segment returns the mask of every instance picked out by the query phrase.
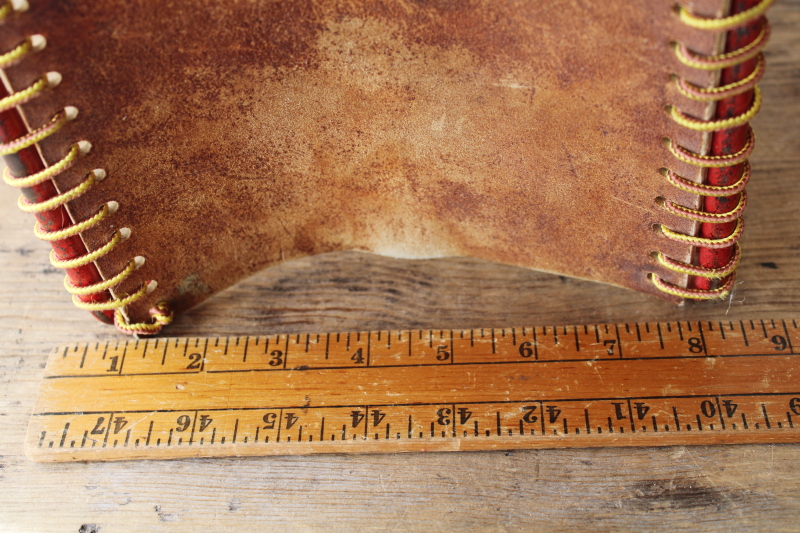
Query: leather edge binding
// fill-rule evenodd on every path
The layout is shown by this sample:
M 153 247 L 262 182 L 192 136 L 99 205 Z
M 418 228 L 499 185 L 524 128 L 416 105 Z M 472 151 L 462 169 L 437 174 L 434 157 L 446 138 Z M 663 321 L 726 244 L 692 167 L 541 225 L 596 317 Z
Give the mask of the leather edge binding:
M 763 14 L 774 0 L 734 0 L 729 16 L 722 19 L 700 19 L 679 5 L 676 10 L 682 21 L 698 29 L 710 31 L 726 30 L 726 46 L 723 54 L 705 57 L 697 56 L 682 45 L 672 45 L 678 61 L 701 70 L 720 70 L 720 88 L 703 88 L 692 86 L 675 75 L 674 80 L 680 93 L 688 98 L 716 102 L 716 115 L 710 122 L 687 117 L 674 106 L 668 106 L 667 111 L 678 124 L 695 130 L 713 132 L 708 155 L 695 154 L 665 138 L 665 144 L 674 157 L 684 162 L 707 169 L 705 183 L 683 186 L 690 182 L 668 169 L 661 169 L 671 185 L 700 195 L 701 210 L 683 207 L 663 198 L 655 199 L 666 211 L 699 222 L 698 235 L 682 235 L 664 226 L 659 226 L 664 237 L 695 245 L 694 264 L 687 264 L 667 257 L 659 251 L 652 253 L 658 264 L 673 271 L 689 275 L 687 287 L 679 287 L 663 280 L 653 272 L 648 276 L 658 289 L 670 295 L 697 300 L 721 299 L 729 296 L 735 287 L 735 272 L 740 256 L 739 240 L 743 227 L 742 215 L 746 201 L 744 186 L 749 178 L 750 168 L 747 158 L 752 151 L 756 139 L 748 122 L 760 107 L 760 94 L 756 84 L 763 74 L 764 62 L 762 50 L 769 36 L 769 25 Z M 688 64 L 685 58 L 690 56 L 697 60 L 696 64 Z M 696 20 L 702 20 L 704 24 L 694 25 Z
M 115 294 L 113 288 L 146 262 L 143 257 L 134 257 L 122 271 L 107 279 L 103 278 L 95 262 L 131 234 L 128 228 L 117 229 L 107 243 L 97 250 L 89 251 L 80 235 L 82 231 L 96 224 L 116 211 L 118 204 L 111 202 L 100 207 L 96 214 L 83 221 L 74 221 L 67 208 L 67 203 L 74 198 L 85 193 L 97 182 L 105 178 L 105 171 L 98 169 L 90 172 L 78 186 L 60 194 L 52 178 L 70 168 L 77 159 L 90 151 L 92 145 L 86 141 L 76 142 L 61 160 L 48 166 L 39 151 L 38 144 L 77 117 L 77 109 L 68 107 L 56 114 L 51 121 L 31 132 L 20 110 L 22 104 L 57 86 L 62 79 L 59 73 L 48 73 L 28 88 L 14 93 L 4 76 L 0 88 L 0 152 L 7 165 L 3 176 L 5 183 L 22 190 L 18 206 L 24 211 L 34 213 L 37 220 L 34 232 L 37 237 L 50 242 L 52 248 L 50 259 L 53 266 L 65 270 L 65 289 L 73 295 L 75 306 L 88 310 L 99 320 L 113 325 L 126 334 L 154 335 L 172 321 L 173 313 L 165 303 L 160 303 L 149 310 L 152 321 L 148 323 L 129 324 L 124 313 L 124 307 L 144 296 L 155 288 L 155 281 L 144 282 L 134 294 Z M 27 38 L 16 48 L 0 56 L 0 72 L 21 61 L 29 54 L 41 51 L 47 45 L 44 37 L 36 35 Z M 0 23 L 27 10 L 27 3 L 7 1 L 0 6 Z

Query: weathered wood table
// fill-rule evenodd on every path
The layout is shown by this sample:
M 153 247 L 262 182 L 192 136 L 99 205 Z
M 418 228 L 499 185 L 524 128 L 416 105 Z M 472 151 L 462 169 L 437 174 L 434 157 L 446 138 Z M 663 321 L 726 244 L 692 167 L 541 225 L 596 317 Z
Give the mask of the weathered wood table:
M 33 237 L 31 219 L 15 209 L 15 192 L 1 187 L 0 202 L 5 213 L 0 219 L 0 504 L 0 531 L 251 531 L 259 528 L 453 530 L 562 530 L 591 528 L 595 531 L 798 531 L 800 512 L 800 445 L 769 445 L 369 455 L 57 464 L 35 464 L 23 455 L 24 434 L 48 352 L 56 343 L 109 339 L 118 335 L 73 307 L 62 286 L 62 274 L 48 265 L 48 247 Z M 800 0 L 779 2 L 772 10 L 773 38 L 767 52 L 769 70 L 762 83 L 765 105 L 754 123 L 758 138 L 743 247 L 745 251 L 734 296 L 727 302 L 676 306 L 621 289 L 467 259 L 408 262 L 354 253 L 339 253 L 296 261 L 255 275 L 177 320 L 168 333 L 175 336 L 220 335 L 431 327 L 454 328 L 571 324 L 645 320 L 738 319 L 751 316 L 800 319 Z

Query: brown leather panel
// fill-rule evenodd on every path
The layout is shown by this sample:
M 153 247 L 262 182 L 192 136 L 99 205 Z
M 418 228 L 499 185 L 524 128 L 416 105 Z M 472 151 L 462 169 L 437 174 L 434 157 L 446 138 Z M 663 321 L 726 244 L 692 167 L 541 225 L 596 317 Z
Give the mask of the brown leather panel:
M 120 209 L 106 224 L 85 233 L 92 250 L 105 242 L 115 227 L 129 227 L 133 236 L 98 263 L 105 275 L 114 275 L 133 255 L 144 255 L 148 263 L 120 288 L 133 292 L 144 279 L 157 279 L 159 288 L 133 310 L 133 319 L 145 319 L 148 306 L 165 299 L 182 311 L 249 274 L 281 260 L 341 249 L 354 249 L 407 258 L 466 255 L 624 286 L 662 296 L 645 277 L 650 270 L 680 285 L 686 280 L 654 265 L 648 253 L 657 249 L 684 261 L 692 251 L 650 230 L 656 222 L 690 233 L 693 224 L 665 213 L 653 201 L 660 195 L 694 207 L 697 198 L 672 188 L 657 171 L 664 166 L 699 180 L 697 169 L 677 162 L 661 144 L 661 137 L 673 137 L 692 150 L 702 150 L 704 137 L 676 126 L 662 109 L 669 102 L 702 114 L 670 87 L 669 74 L 681 69 L 667 44 L 677 38 L 703 54 L 714 52 L 715 36 L 684 27 L 672 13 L 673 0 L 597 2 L 479 0 L 243 1 L 130 2 L 121 0 L 32 2 L 30 11 L 11 20 L 0 30 L 0 45 L 7 50 L 27 34 L 40 33 L 48 39 L 48 48 L 6 71 L 12 87 L 19 89 L 51 69 L 63 74 L 62 85 L 23 107 L 30 124 L 37 127 L 66 104 L 80 108 L 80 118 L 41 144 L 47 161 L 57 161 L 75 140 L 90 140 L 94 150 L 57 182 L 62 189 L 74 185 L 91 168 L 104 168 L 109 177 L 71 205 L 72 214 L 83 219 L 108 200 L 119 201 Z M 694 2 L 694 10 L 709 15 L 721 15 L 721 1 Z M 709 84 L 711 75 L 692 72 L 693 81 Z

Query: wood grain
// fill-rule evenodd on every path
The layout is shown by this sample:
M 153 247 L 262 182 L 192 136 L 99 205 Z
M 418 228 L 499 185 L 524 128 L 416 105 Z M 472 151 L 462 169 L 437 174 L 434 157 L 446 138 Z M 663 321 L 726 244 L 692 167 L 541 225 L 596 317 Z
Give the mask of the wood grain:
M 232 337 L 134 339 L 60 346 L 51 352 L 28 429 L 25 454 L 37 461 L 89 461 L 341 453 L 373 453 L 761 443 L 800 443 L 800 389 L 797 385 L 800 353 L 800 324 L 795 320 L 754 320 L 732 322 L 677 322 L 437 331 L 430 330 Z
M 56 343 L 114 339 L 118 335 L 73 307 L 61 284 L 62 274 L 49 266 L 46 246 L 32 236 L 33 221 L 14 208 L 15 194 L 3 186 L 0 199 L 7 213 L 0 219 L 0 335 L 0 529 L 11 531 L 233 531 L 257 529 L 399 529 L 447 532 L 455 528 L 492 531 L 592 529 L 596 531 L 796 531 L 800 504 L 800 445 L 551 450 L 535 451 L 295 457 L 43 465 L 30 462 L 23 454 L 25 430 L 48 353 Z M 676 306 L 625 290 L 467 259 L 408 262 L 355 253 L 339 253 L 295 261 L 255 275 L 178 319 L 169 333 L 176 336 L 228 335 L 430 327 L 445 328 L 501 327 L 513 324 L 544 325 L 651 320 L 736 319 L 751 316 L 793 317 L 800 309 L 800 191 L 797 184 L 800 155 L 800 1 L 779 1 L 771 11 L 773 38 L 767 50 L 768 70 L 762 84 L 765 105 L 753 124 L 758 136 L 743 245 L 744 256 L 734 296 L 727 302 Z

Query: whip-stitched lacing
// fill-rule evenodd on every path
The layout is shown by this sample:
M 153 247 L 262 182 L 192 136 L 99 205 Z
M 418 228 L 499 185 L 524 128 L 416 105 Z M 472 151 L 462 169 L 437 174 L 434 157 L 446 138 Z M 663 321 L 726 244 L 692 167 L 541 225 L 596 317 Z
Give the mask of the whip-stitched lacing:
M 118 329 L 128 334 L 155 334 L 172 321 L 173 315 L 168 306 L 162 302 L 149 310 L 153 323 L 130 324 L 127 320 L 122 309 L 142 298 L 155 287 L 155 282 L 143 283 L 133 294 L 115 294 L 113 299 L 103 302 L 83 301 L 78 297 L 98 294 L 116 287 L 144 263 L 144 257 L 135 257 L 120 272 L 110 278 L 88 286 L 75 286 L 67 276 L 64 282 L 66 290 L 72 294 L 75 305 L 83 309 L 94 311 L 114 310 L 114 322 Z M 14 176 L 7 167 L 2 174 L 6 184 L 18 188 L 29 188 L 43 183 L 63 173 L 92 148 L 88 142 L 82 141 L 73 145 L 62 159 L 43 170 L 32 175 L 19 178 Z M 10 155 L 35 145 L 58 131 L 77 116 L 76 108 L 66 108 L 41 127 L 15 140 L 0 145 L 0 155 Z M 106 175 L 103 170 L 96 170 L 88 173 L 80 184 L 69 190 L 41 202 L 32 202 L 24 196 L 20 196 L 18 203 L 23 212 L 38 213 L 53 210 L 84 194 Z M 56 241 L 75 236 L 96 225 L 114 213 L 119 205 L 115 201 L 101 207 L 95 215 L 59 230 L 50 232 L 43 229 L 38 221 L 34 229 L 35 236 L 47 241 Z M 130 230 L 124 228 L 115 231 L 107 243 L 99 248 L 76 258 L 65 260 L 59 259 L 52 250 L 49 259 L 54 267 L 67 270 L 77 268 L 94 262 L 106 255 L 129 236 Z M 0 100 L 0 112 L 15 108 L 39 96 L 46 90 L 56 86 L 62 80 L 58 73 L 49 73 L 25 89 Z M 31 53 L 43 49 L 46 41 L 40 36 L 32 36 L 10 51 L 0 56 L 0 68 L 6 68 L 18 62 Z M 0 22 L 15 11 L 10 2 L 0 6 Z
M 724 213 L 711 213 L 693 209 L 678 205 L 669 200 L 663 200 L 663 207 L 672 214 L 699 222 L 717 224 L 727 223 L 738 219 L 742 214 L 747 204 L 747 199 L 746 194 L 743 190 L 736 207 L 729 211 Z
M 689 26 L 697 29 L 717 31 L 727 30 L 741 26 L 763 15 L 775 0 L 764 0 L 751 8 L 734 15 L 717 19 L 700 17 L 694 14 L 683 6 L 678 6 L 678 13 L 682 22 Z
M 695 183 L 677 175 L 674 171 L 666 169 L 664 173 L 668 181 L 675 187 L 688 192 L 704 196 L 721 197 L 732 196 L 744 190 L 750 179 L 751 173 L 751 169 L 748 161 L 744 161 L 744 169 L 742 175 L 736 183 L 726 186 L 717 186 Z
M 707 168 L 715 167 L 719 168 L 732 166 L 746 162 L 754 149 L 755 141 L 755 135 L 751 127 L 748 124 L 748 140 L 746 144 L 740 151 L 733 154 L 721 155 L 699 155 L 675 143 L 669 139 L 666 140 L 666 146 L 673 156 L 680 160 L 692 165 Z
M 765 62 L 762 54 L 759 54 L 756 67 L 752 73 L 746 77 L 742 79 L 723 86 L 707 88 L 702 88 L 692 84 L 683 78 L 676 78 L 676 86 L 682 95 L 693 100 L 700 101 L 717 101 L 738 95 L 753 89 L 763 76 L 765 69 Z
M 651 274 L 650 279 L 657 288 L 663 292 L 682 298 L 700 300 L 709 300 L 719 298 L 724 298 L 730 293 L 733 288 L 735 280 L 735 274 L 730 274 L 723 286 L 716 289 L 699 289 L 681 288 L 671 284 L 663 280 L 655 274 Z
M 740 194 L 738 204 L 726 213 L 710 213 L 681 206 L 668 199 L 658 198 L 658 203 L 671 214 L 702 223 L 720 224 L 736 221 L 736 226 L 731 235 L 718 239 L 713 239 L 682 234 L 662 225 L 655 226 L 668 239 L 697 247 L 716 249 L 734 247 L 734 253 L 728 264 L 720 268 L 710 268 L 685 263 L 668 257 L 660 252 L 653 252 L 653 256 L 661 266 L 682 274 L 724 281 L 721 287 L 714 289 L 692 289 L 678 287 L 663 280 L 655 274 L 648 275 L 659 290 L 678 297 L 703 300 L 726 297 L 732 289 L 741 254 L 738 242 L 744 227 L 742 215 L 748 201 L 744 189 L 750 178 L 751 170 L 747 159 L 754 149 L 755 137 L 748 124 L 746 145 L 736 153 L 724 155 L 699 155 L 669 139 L 665 139 L 665 145 L 677 160 L 702 168 L 723 168 L 744 163 L 743 176 L 735 183 L 724 187 L 694 183 L 665 168 L 664 174 L 670 184 L 681 190 L 703 196 L 728 197 Z M 686 115 L 675 106 L 667 106 L 667 112 L 675 122 L 693 131 L 712 132 L 746 125 L 761 108 L 761 93 L 756 85 L 763 75 L 765 64 L 762 52 L 770 33 L 770 25 L 763 18 L 759 34 L 752 42 L 737 50 L 718 55 L 704 56 L 691 51 L 683 43 L 673 43 L 673 49 L 678 60 L 689 67 L 701 70 L 719 70 L 737 65 L 756 57 L 758 61 L 753 72 L 744 78 L 720 87 L 701 88 L 677 76 L 673 77 L 678 91 L 685 97 L 700 101 L 717 101 L 753 90 L 753 101 L 749 109 L 739 116 L 717 120 L 705 121 Z M 762 16 L 774 0 L 764 0 L 749 10 L 721 19 L 708 19 L 696 16 L 682 6 L 677 11 L 681 20 L 693 28 L 718 31 L 739 27 Z
M 761 30 L 755 40 L 743 47 L 731 52 L 720 54 L 707 56 L 695 53 L 690 50 L 683 43 L 671 43 L 678 60 L 687 66 L 695 69 L 711 71 L 723 69 L 737 65 L 754 57 L 762 51 L 766 45 L 772 30 L 768 22 L 765 18 L 762 23 Z
M 725 119 L 710 121 L 705 121 L 688 116 L 683 113 L 674 106 L 668 106 L 668 110 L 673 120 L 680 125 L 684 127 L 695 131 L 708 132 L 717 131 L 734 128 L 748 123 L 757 113 L 760 109 L 762 101 L 760 89 L 756 86 L 754 88 L 754 97 L 750 108 L 744 113 L 735 117 Z

